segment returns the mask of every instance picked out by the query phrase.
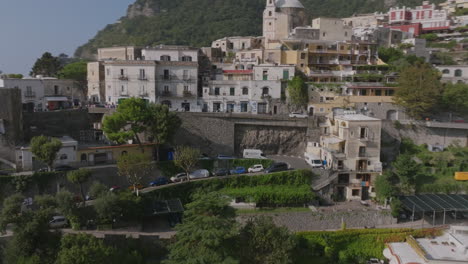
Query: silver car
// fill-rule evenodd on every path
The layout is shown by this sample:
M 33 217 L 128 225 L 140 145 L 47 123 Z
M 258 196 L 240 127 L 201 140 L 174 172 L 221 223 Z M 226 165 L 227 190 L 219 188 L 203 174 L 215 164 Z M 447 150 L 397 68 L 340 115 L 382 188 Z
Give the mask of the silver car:
M 199 169 L 201 170 L 197 170 L 189 174 L 189 178 L 192 179 L 208 178 L 210 175 L 209 171 L 205 169 Z

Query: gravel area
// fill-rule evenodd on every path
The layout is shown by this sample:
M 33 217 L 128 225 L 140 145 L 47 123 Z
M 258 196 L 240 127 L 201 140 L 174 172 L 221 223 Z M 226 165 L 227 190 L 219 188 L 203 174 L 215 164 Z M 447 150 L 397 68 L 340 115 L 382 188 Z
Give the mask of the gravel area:
M 280 213 L 264 214 L 272 217 L 275 223 L 279 226 L 285 226 L 293 232 L 319 230 L 329 230 L 340 229 L 343 220 L 346 224 L 347 228 L 356 228 L 373 227 L 385 225 L 391 225 L 395 223 L 395 220 L 390 216 L 388 212 L 376 211 L 353 211 L 351 212 L 345 212 L 325 213 L 319 212 L 315 213 L 311 212 L 302 212 Z M 253 216 L 251 215 L 247 216 L 239 216 L 238 219 L 241 223 Z

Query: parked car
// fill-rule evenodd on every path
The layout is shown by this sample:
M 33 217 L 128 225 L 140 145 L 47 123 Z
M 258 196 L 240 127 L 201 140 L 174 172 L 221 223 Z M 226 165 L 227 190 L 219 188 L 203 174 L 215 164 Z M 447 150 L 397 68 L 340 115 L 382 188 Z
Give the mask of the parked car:
M 209 171 L 205 169 L 199 169 L 201 170 L 197 170 L 189 174 L 189 178 L 192 179 L 208 178 L 210 175 Z
M 226 168 L 219 168 L 215 170 L 213 174 L 215 176 L 226 176 L 230 174 L 230 171 Z
M 55 166 L 54 171 L 60 172 L 58 171 L 68 171 L 75 170 L 77 169 L 68 165 L 60 165 L 56 167 Z
M 168 184 L 168 181 L 166 177 L 159 177 L 157 178 L 153 181 L 149 183 L 149 186 L 159 186 Z
M 121 187 L 119 186 L 112 186 L 109 190 L 109 191 L 114 192 L 115 192 L 121 189 Z
M 283 171 L 287 171 L 289 169 L 288 164 L 287 164 L 283 162 L 276 162 L 278 163 L 273 163 L 270 167 L 265 170 L 265 173 L 270 173 Z
M 264 170 L 264 169 L 263 165 L 259 164 L 255 165 L 254 165 L 249 168 L 248 167 L 248 172 L 251 173 L 260 172 Z
M 289 116 L 291 118 L 307 118 L 308 116 L 309 115 L 298 112 L 292 112 L 294 113 L 290 113 Z
M 60 228 L 65 227 L 69 224 L 68 223 L 67 219 L 63 216 L 53 216 L 51 221 L 49 221 L 49 227 L 52 228 Z
M 235 168 L 230 170 L 230 173 L 233 174 L 241 174 L 246 173 L 246 169 L 243 167 L 237 167 Z
M 186 173 L 179 173 L 174 176 L 170 178 L 170 181 L 174 183 L 179 182 L 185 181 L 188 180 Z

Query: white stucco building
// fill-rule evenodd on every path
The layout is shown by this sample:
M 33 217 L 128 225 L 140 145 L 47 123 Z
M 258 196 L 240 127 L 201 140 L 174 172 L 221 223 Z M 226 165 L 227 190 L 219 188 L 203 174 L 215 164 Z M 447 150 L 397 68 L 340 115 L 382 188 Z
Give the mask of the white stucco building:
M 69 165 L 74 163 L 77 159 L 76 155 L 78 146 L 78 142 L 70 137 L 63 137 L 58 139 L 62 142 L 62 147 L 57 154 L 57 158 L 54 162 L 54 166 L 65 165 Z M 35 169 L 39 169 L 35 161 L 34 155 L 31 153 L 30 146 L 25 146 L 23 147 L 18 147 L 16 151 L 16 159 L 17 167 L 24 171 L 30 171 Z
M 468 65 L 440 65 L 435 67 L 442 73 L 442 78 L 440 79 L 444 82 L 461 83 L 468 83 Z

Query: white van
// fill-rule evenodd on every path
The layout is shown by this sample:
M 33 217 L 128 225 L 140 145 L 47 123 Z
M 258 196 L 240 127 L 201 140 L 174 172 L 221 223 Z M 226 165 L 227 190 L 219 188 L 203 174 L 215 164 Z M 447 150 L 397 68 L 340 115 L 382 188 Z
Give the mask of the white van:
M 310 153 L 306 153 L 308 152 L 304 153 L 305 161 L 313 168 L 323 168 L 323 164 L 322 160 L 318 157 Z
M 244 149 L 243 154 L 243 158 L 248 159 L 266 159 L 266 158 L 261 150 L 257 149 Z

